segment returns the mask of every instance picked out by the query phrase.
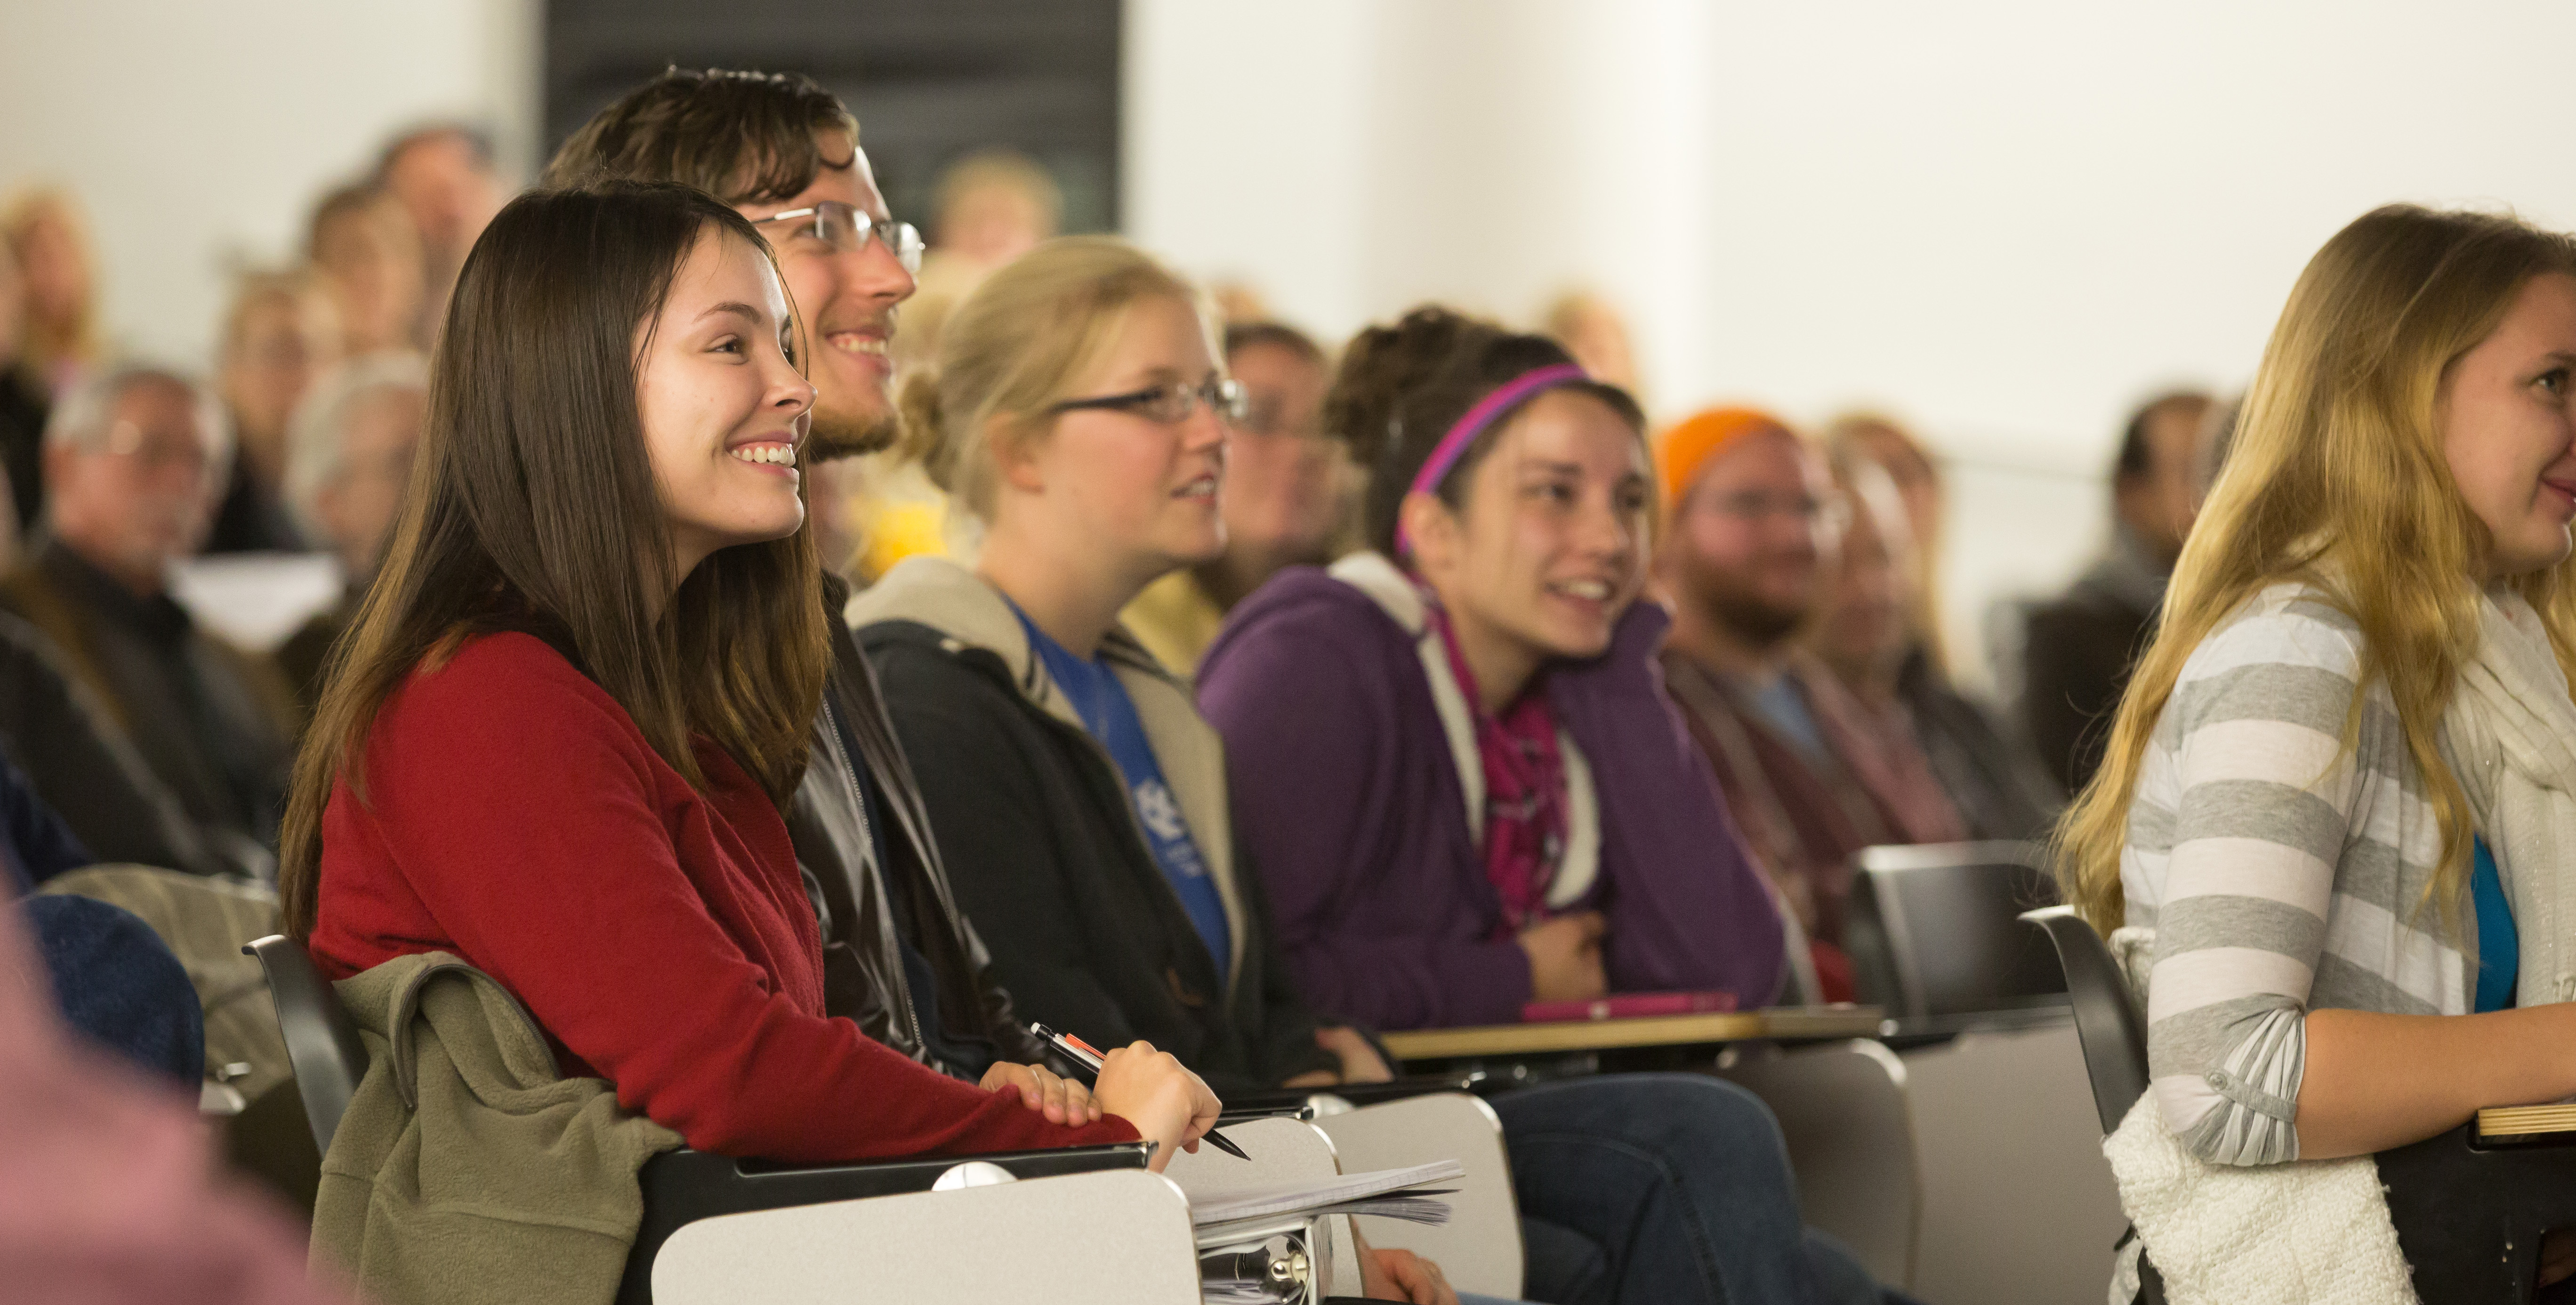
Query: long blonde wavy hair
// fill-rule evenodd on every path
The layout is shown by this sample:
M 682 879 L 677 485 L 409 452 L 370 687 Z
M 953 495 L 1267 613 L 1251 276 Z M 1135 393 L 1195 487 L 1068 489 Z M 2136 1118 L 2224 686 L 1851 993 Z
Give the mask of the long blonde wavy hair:
M 2304 269 L 2271 336 L 2244 405 L 2235 442 L 2182 553 L 2167 592 L 2160 626 L 2121 699 L 2103 763 L 2059 824 L 2055 860 L 2065 898 L 2105 933 L 2124 920 L 2121 856 L 2145 748 L 2189 655 L 2225 620 L 2264 587 L 2290 580 L 2312 586 L 2360 627 L 2362 684 L 2385 683 L 2438 821 L 2442 857 L 2428 897 L 2449 921 L 2464 896 L 2473 821 L 2464 792 L 2438 755 L 2438 731 L 2460 670 L 2479 647 L 2479 585 L 2463 581 L 2485 575 L 2489 533 L 2460 496 L 2444 454 L 2436 413 L 2453 362 L 2495 330 L 2525 284 L 2542 273 L 2576 273 L 2576 240 L 2506 216 L 2393 205 L 2367 213 L 2331 238 Z M 2576 564 L 2564 563 L 2510 581 L 2540 614 L 2562 666 L 2576 668 Z M 2356 745 L 2362 700 L 2357 696 L 2343 733 L 2347 752 Z

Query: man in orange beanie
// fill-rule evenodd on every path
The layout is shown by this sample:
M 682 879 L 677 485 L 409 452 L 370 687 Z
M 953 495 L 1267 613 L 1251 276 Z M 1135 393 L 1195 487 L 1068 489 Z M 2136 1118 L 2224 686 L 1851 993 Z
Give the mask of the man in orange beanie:
M 1826 560 L 1840 542 L 1846 510 L 1819 455 L 1777 417 L 1744 407 L 1702 411 L 1662 433 L 1655 453 L 1665 515 L 1654 571 L 1677 609 L 1664 658 L 1667 681 L 1749 841 L 1809 933 L 1821 986 L 1830 1000 L 1854 997 L 1851 964 L 1840 948 L 1852 853 L 1873 844 L 1949 841 L 1965 836 L 1956 811 L 1946 802 L 1897 801 L 1899 766 L 1869 729 L 1847 690 L 1797 642 L 1823 597 Z

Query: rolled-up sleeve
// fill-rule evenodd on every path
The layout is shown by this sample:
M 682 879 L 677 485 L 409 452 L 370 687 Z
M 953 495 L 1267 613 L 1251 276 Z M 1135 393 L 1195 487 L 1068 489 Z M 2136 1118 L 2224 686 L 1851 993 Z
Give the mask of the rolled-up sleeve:
M 2148 992 L 2151 1087 L 2166 1124 L 2195 1155 L 2238 1166 L 2298 1159 L 2297 1102 L 2304 1069 L 2306 1012 L 2359 787 L 2345 735 L 2358 692 L 2356 647 L 2345 631 L 2287 612 L 2251 617 L 2222 630 L 2194 654 L 2167 707 L 2158 737 L 2173 746 L 2176 790 Z

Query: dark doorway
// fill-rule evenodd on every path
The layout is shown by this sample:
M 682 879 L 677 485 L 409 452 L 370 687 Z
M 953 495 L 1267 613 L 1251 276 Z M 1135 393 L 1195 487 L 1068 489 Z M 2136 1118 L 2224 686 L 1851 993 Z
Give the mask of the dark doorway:
M 1063 229 L 1070 232 L 1115 230 L 1119 222 L 1119 143 L 1120 0 L 734 0 L 548 0 L 546 7 L 544 148 L 547 155 L 602 106 L 671 65 L 804 72 L 838 92 L 861 122 L 862 140 L 895 215 L 926 225 L 938 170 L 964 154 L 989 145 L 1014 147 L 1046 167 L 1064 193 Z

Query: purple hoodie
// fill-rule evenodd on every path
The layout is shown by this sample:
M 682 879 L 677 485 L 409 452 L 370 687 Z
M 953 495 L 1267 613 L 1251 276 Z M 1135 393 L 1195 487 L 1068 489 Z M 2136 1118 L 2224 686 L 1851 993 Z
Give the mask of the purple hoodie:
M 1528 961 L 1515 940 L 1494 937 L 1502 912 L 1469 828 L 1460 759 L 1437 697 L 1456 691 L 1425 668 L 1421 602 L 1384 558 L 1364 553 L 1325 571 L 1301 567 L 1280 574 L 1237 607 L 1201 664 L 1199 707 L 1226 739 L 1234 814 L 1272 897 L 1279 943 L 1307 1000 L 1319 1010 L 1386 1029 L 1515 1022 L 1532 993 Z M 1610 649 L 1597 659 L 1552 664 L 1543 680 L 1561 729 L 1588 766 L 1598 838 L 1597 867 L 1579 898 L 1557 909 L 1600 909 L 1608 919 L 1604 962 L 1612 992 L 1727 989 L 1747 1008 L 1772 1003 L 1785 981 L 1783 927 L 1703 758 L 1665 694 L 1653 655 L 1670 618 L 1641 600 L 1618 620 Z

